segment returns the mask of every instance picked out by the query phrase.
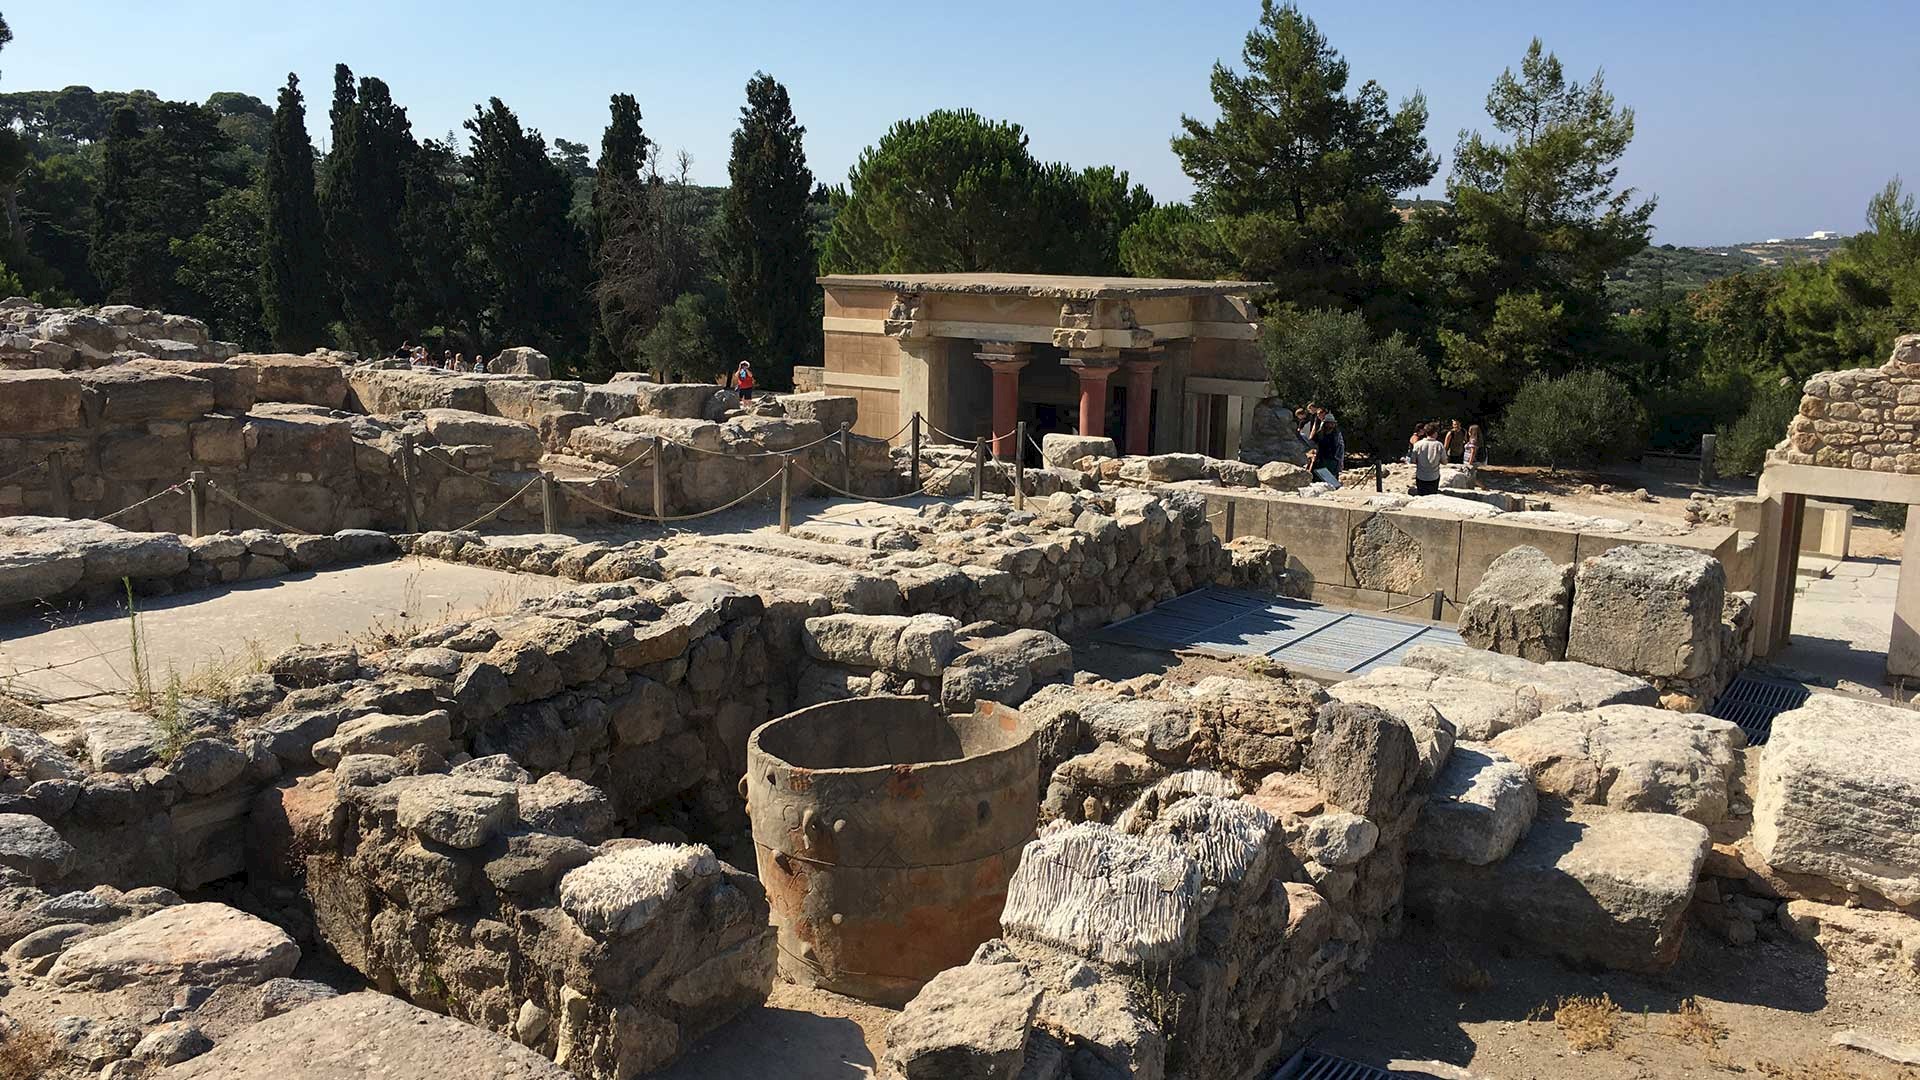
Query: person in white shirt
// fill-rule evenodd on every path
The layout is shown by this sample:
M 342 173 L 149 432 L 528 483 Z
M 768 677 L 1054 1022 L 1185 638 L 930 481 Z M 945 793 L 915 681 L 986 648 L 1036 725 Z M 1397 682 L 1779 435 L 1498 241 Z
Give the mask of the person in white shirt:
M 1437 494 L 1439 490 L 1440 470 L 1447 457 L 1447 445 L 1438 438 L 1439 429 L 1436 423 L 1428 423 L 1421 428 L 1419 440 L 1414 443 L 1411 454 L 1415 468 L 1414 495 Z

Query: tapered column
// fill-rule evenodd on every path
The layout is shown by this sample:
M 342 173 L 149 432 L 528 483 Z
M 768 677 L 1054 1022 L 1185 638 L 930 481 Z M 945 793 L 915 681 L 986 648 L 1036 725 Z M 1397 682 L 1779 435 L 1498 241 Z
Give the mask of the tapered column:
M 1150 455 L 1149 432 L 1152 415 L 1152 398 L 1155 374 L 1160 365 L 1160 357 L 1149 355 L 1142 357 L 1129 357 L 1124 360 L 1124 366 L 1128 373 L 1126 412 L 1126 454 L 1131 455 Z
M 1084 437 L 1099 437 L 1105 434 L 1104 428 L 1108 379 L 1118 366 L 1117 352 L 1113 350 L 1072 350 L 1062 362 L 1077 377 L 1079 392 L 1079 434 Z
M 990 369 L 992 376 L 992 414 L 993 454 L 996 460 L 1008 460 L 1019 454 L 1020 449 L 1015 443 L 1015 428 L 1019 418 L 1019 372 L 1030 360 L 1030 347 L 1027 343 L 981 341 L 975 356 Z

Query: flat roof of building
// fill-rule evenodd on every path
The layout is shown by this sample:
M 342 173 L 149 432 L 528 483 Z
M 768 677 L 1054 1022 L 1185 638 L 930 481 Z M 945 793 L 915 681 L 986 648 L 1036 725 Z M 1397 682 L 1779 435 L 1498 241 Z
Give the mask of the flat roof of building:
M 1073 299 L 1114 299 L 1166 296 L 1203 296 L 1244 295 L 1264 287 L 1266 283 L 1254 282 L 1002 273 L 933 273 L 929 274 L 838 274 L 822 276 L 815 280 L 823 286 L 879 288 L 912 293 L 969 293 Z

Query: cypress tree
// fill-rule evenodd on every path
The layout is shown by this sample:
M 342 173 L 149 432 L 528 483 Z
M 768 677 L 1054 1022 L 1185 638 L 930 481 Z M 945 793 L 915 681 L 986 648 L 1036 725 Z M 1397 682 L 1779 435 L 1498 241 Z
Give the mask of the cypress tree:
M 584 350 L 588 328 L 579 300 L 586 280 L 585 246 L 567 217 L 573 187 L 563 167 L 548 155 L 545 140 L 538 132 L 523 128 L 516 115 L 495 97 L 464 125 L 471 134 L 471 237 L 481 263 L 483 321 L 490 342 L 502 346 L 531 345 L 553 356 L 562 367 L 572 367 Z
M 793 365 L 812 362 L 819 352 L 821 328 L 811 316 L 817 259 L 808 226 L 808 200 L 814 186 L 801 143 L 805 129 L 796 123 L 786 88 L 764 73 L 759 73 L 747 84 L 747 101 L 733 139 L 729 167 L 731 185 L 725 197 L 721 233 L 721 259 L 731 313 L 742 334 L 748 354 L 764 378 L 779 386 L 790 381 Z
M 650 144 L 641 127 L 642 113 L 631 94 L 616 94 L 610 100 L 610 121 L 605 129 L 595 173 L 588 244 L 594 283 L 595 327 L 590 361 L 596 372 L 610 372 L 638 357 L 639 342 L 658 319 L 662 305 L 651 185 L 643 174 Z
M 386 84 L 377 78 L 362 78 L 350 106 L 340 90 L 344 66 L 336 70 L 336 141 L 328 162 L 328 182 L 321 203 L 336 290 L 340 298 L 342 319 L 348 338 L 362 350 L 377 351 L 396 344 L 399 332 L 394 313 L 396 289 L 406 261 L 399 233 L 405 202 L 405 169 L 417 149 L 405 111 L 393 102 Z
M 265 228 L 262 245 L 261 292 L 263 319 L 274 347 L 302 353 L 320 345 L 325 338 L 328 319 L 325 244 L 315 186 L 315 157 L 305 126 L 304 102 L 296 75 L 290 73 L 274 114 L 264 168 Z

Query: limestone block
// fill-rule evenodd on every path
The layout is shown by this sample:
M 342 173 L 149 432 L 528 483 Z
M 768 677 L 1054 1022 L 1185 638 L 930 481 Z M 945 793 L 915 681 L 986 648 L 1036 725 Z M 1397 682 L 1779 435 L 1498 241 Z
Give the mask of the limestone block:
M 1665 971 L 1678 957 L 1686 927 L 1686 914 L 1709 843 L 1706 827 L 1677 816 L 1574 808 L 1573 814 L 1542 816 L 1505 858 L 1482 867 L 1459 861 L 1421 857 L 1409 865 L 1406 899 L 1410 912 L 1452 931 L 1476 936 L 1505 933 L 1573 962 L 1629 971 Z
M 1433 673 L 1532 692 L 1542 712 L 1572 709 L 1590 709 L 1613 704 L 1658 705 L 1659 692 L 1645 680 L 1595 665 L 1568 661 L 1541 663 L 1464 646 L 1421 644 L 1408 651 L 1402 661 L 1405 666 Z
M 1624 545 L 1582 562 L 1576 574 L 1567 659 L 1660 678 L 1692 679 L 1712 673 L 1719 658 L 1726 579 L 1719 561 L 1701 552 L 1667 545 Z
M 1383 824 L 1411 823 L 1407 814 L 1417 805 L 1412 791 L 1419 779 L 1420 763 L 1419 748 L 1406 722 L 1371 706 L 1331 701 L 1318 709 L 1305 772 L 1336 806 Z
M 1745 737 L 1734 723 L 1709 716 L 1638 705 L 1612 705 L 1589 711 L 1552 713 L 1495 737 L 1491 747 L 1527 768 L 1540 790 L 1579 803 L 1601 804 L 1624 810 L 1676 814 L 1711 826 L 1726 818 L 1733 781 L 1740 766 Z
M 1565 660 L 1573 593 L 1574 566 L 1558 566 L 1537 548 L 1520 545 L 1494 559 L 1462 608 L 1459 624 L 1460 635 L 1471 646 L 1542 663 Z
M 157 371 L 147 371 L 122 365 L 88 371 L 76 375 L 105 426 L 120 427 L 156 420 L 193 420 L 215 408 L 214 385 L 203 379 Z
M 808 420 L 818 423 L 824 432 L 838 431 L 843 424 L 850 426 L 857 421 L 858 399 L 854 396 L 816 392 L 781 395 L 778 399 L 787 415 L 798 420 Z
M 1257 479 L 1260 486 L 1269 490 L 1282 491 L 1297 491 L 1313 482 L 1311 474 L 1304 466 L 1284 461 L 1271 461 L 1260 466 L 1257 471 Z
M 345 408 L 350 391 L 344 370 L 337 362 L 317 354 L 249 354 L 233 356 L 231 363 L 254 368 L 258 377 L 256 395 L 259 402 L 284 402 L 317 405 L 332 409 Z
M 375 712 L 343 722 L 332 735 L 315 743 L 311 751 L 315 760 L 328 767 L 338 764 L 341 758 L 353 754 L 399 754 L 414 746 L 427 747 L 445 753 L 451 750 L 451 716 L 446 710 L 435 710 L 421 715 L 398 716 Z
M 634 382 L 630 384 L 635 393 L 638 415 L 687 419 L 702 419 L 708 401 L 720 388 L 714 383 L 664 383 Z
M 1483 866 L 1505 857 L 1528 830 L 1537 811 L 1537 792 L 1528 770 L 1485 745 L 1459 744 L 1434 783 L 1410 841 L 1411 851 Z
M 675 894 L 701 880 L 720 874 L 720 866 L 711 849 L 704 845 L 646 844 L 615 849 L 566 874 L 559 883 L 559 906 L 591 935 L 626 935 L 643 929 Z
M 517 346 L 505 349 L 487 363 L 487 372 L 493 374 L 522 374 L 538 379 L 548 379 L 552 377 L 550 359 L 538 350 L 527 346 Z
M 1072 648 L 1056 636 L 1043 630 L 1021 629 L 997 637 L 968 639 L 960 643 L 962 651 L 944 667 L 941 686 L 942 702 L 950 711 L 969 712 L 974 701 L 995 701 L 1013 706 L 1023 700 L 1037 681 L 1066 673 L 1072 666 Z
M 73 946 L 64 953 L 48 973 L 54 985 L 101 992 L 134 983 L 150 987 L 256 985 L 270 978 L 290 975 L 301 955 L 291 937 L 269 923 L 219 903 L 192 903 L 164 908 L 139 920 Z
M 1015 1080 L 1023 1064 L 1029 1032 L 1042 991 L 1021 963 L 975 964 L 947 969 L 928 982 L 888 1028 L 883 1067 L 904 1080 Z
M 132 773 L 157 760 L 165 738 L 150 716 L 136 712 L 114 711 L 89 717 L 86 724 L 86 749 L 91 765 L 96 772 Z
M 84 576 L 85 560 L 81 554 L 52 541 L 0 536 L 0 607 L 22 604 L 39 598 L 57 596 L 80 583 Z
M 37 817 L 15 813 L 0 813 L 0 866 L 24 874 L 31 883 L 50 883 L 65 875 L 73 866 L 76 859 L 75 849 L 64 840 L 55 829 Z
M 54 371 L 34 370 L 12 371 L 0 370 L 0 430 L 11 436 L 57 433 L 79 430 L 84 423 L 81 408 L 83 382 L 76 377 Z
M 516 817 L 518 810 L 517 785 L 498 781 L 449 776 L 422 777 L 402 789 L 395 805 L 396 823 L 419 837 L 444 846 L 464 850 L 478 848 Z
M 1081 458 L 1088 457 L 1114 458 L 1117 454 L 1114 441 L 1107 437 L 1085 437 L 1074 434 L 1048 433 L 1043 436 L 1041 442 L 1042 459 L 1049 468 L 1072 468 Z
M 1202 455 L 1190 453 L 1170 453 L 1140 457 L 1129 457 L 1122 459 L 1118 474 L 1121 479 L 1143 483 L 1147 482 L 1162 483 L 1198 479 L 1206 475 L 1209 459 Z
M 214 1049 L 170 1070 L 168 1080 L 338 1080 L 345 1077 L 380 1077 L 384 1080 L 444 1080 L 453 1062 L 463 1080 L 577 1080 L 573 1075 L 537 1052 L 475 1025 L 425 1011 L 385 993 L 365 991 L 313 1002 L 255 1024 L 221 1041 Z
M 1393 714 L 1414 727 L 1432 727 L 1435 713 L 1449 724 L 1460 741 L 1483 741 L 1541 715 L 1539 695 L 1532 687 L 1505 685 L 1441 674 L 1415 668 L 1390 666 L 1373 669 L 1362 676 L 1328 686 L 1327 695 L 1336 700 L 1371 705 Z
M 847 613 L 808 618 L 804 623 L 803 642 L 809 655 L 821 660 L 857 667 L 872 668 L 938 677 L 957 647 L 955 632 L 959 627 L 958 619 L 936 615 L 864 615 Z
M 1775 717 L 1754 787 L 1753 844 L 1775 870 L 1819 876 L 1847 887 L 1870 890 L 1902 906 L 1920 905 L 1920 725 L 1909 710 L 1818 693 L 1800 708 Z
M 202 379 L 213 386 L 215 407 L 222 410 L 244 413 L 252 408 L 256 401 L 258 378 L 257 370 L 244 365 L 146 358 L 129 361 L 124 368 L 162 372 Z
M 481 445 L 491 447 L 496 461 L 506 463 L 529 463 L 539 460 L 544 449 L 538 433 L 532 426 L 514 420 L 451 409 L 427 409 L 424 416 L 428 433 L 442 445 Z

